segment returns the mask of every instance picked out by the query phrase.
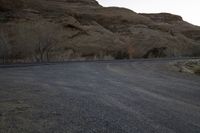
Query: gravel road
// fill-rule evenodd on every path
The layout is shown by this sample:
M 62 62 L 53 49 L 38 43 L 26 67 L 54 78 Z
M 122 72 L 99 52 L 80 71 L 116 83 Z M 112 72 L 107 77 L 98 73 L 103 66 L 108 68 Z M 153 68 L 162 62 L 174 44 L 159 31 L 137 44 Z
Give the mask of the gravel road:
M 168 66 L 169 61 L 149 61 L 119 62 L 103 62 L 69 63 L 37 66 L 5 68 L 0 68 L 0 133 L 200 133 L 200 77 L 196 75 L 176 72 L 170 69 Z

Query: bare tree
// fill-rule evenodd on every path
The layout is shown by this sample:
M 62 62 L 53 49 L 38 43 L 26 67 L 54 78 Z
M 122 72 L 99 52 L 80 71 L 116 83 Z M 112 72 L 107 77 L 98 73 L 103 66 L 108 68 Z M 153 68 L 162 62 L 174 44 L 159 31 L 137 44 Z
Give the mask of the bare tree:
M 35 61 L 39 62 L 50 61 L 53 56 L 55 60 L 60 54 L 60 49 L 62 52 L 62 47 L 60 42 L 63 41 L 62 37 L 65 33 L 62 26 L 50 22 L 44 21 L 42 22 L 26 22 L 11 24 L 7 24 L 2 27 L 0 33 L 0 61 L 4 63 L 9 60 L 9 61 L 18 62 L 30 62 Z
M 38 22 L 34 23 L 24 23 L 18 24 L 15 26 L 14 31 L 16 31 L 15 43 L 15 47 L 16 47 L 14 51 L 18 51 L 14 53 L 20 53 L 22 58 L 27 58 L 27 56 L 30 60 L 31 58 L 39 62 L 49 61 L 51 56 L 50 56 L 57 44 L 60 39 L 60 35 L 62 34 L 58 26 L 55 24 L 48 22 Z
M 10 51 L 10 46 L 8 40 L 8 38 L 2 30 L 0 32 L 0 58 L 3 64 L 4 63 L 5 64 L 9 57 L 8 58 Z
M 49 54 L 55 45 L 56 43 L 56 38 L 55 40 L 53 35 L 51 35 L 53 34 L 46 31 L 42 31 L 42 32 L 41 31 L 39 35 L 38 33 L 38 39 L 36 40 L 35 49 L 36 56 L 37 60 L 39 60 L 41 62 L 45 61 L 46 58 L 46 61 L 49 61 Z M 48 32 L 46 33 L 42 33 L 43 32 Z
M 9 58 L 15 62 L 31 62 L 33 61 L 34 49 L 32 41 L 33 43 L 33 34 L 31 33 L 32 29 L 33 29 L 32 24 L 24 22 L 25 23 L 20 23 L 10 24 L 5 27 L 8 31 L 7 32 L 9 33 L 10 37 L 9 36 L 10 41 L 11 51 L 10 56 Z
M 61 32 L 58 27 L 55 26 L 57 25 L 53 25 L 49 23 L 37 23 L 39 24 L 35 25 L 35 31 L 34 35 L 36 36 L 34 44 L 35 48 L 35 57 L 38 61 L 42 62 L 45 61 L 49 61 L 50 59 L 50 54 L 56 46 L 61 38 L 60 37 Z

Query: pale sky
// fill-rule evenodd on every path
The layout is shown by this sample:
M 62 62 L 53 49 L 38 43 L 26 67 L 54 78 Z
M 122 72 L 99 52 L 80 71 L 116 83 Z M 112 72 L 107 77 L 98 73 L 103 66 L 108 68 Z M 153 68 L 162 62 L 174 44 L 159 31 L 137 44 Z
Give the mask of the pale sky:
M 179 15 L 183 17 L 184 20 L 193 24 L 198 25 L 200 26 L 200 0 L 97 0 L 100 4 L 106 7 L 108 6 L 112 6 L 125 7 L 130 9 L 136 12 L 141 13 L 155 13 L 166 12 Z

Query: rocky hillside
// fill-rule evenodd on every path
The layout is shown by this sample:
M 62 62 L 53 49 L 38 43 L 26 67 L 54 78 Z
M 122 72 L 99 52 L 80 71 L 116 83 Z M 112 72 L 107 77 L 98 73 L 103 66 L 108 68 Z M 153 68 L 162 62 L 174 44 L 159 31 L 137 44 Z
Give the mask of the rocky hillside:
M 106 59 L 113 58 L 117 59 L 143 57 L 147 58 L 152 57 L 163 57 L 186 56 L 200 56 L 200 27 L 195 26 L 183 21 L 181 17 L 179 16 L 166 13 L 156 14 L 139 14 L 128 9 L 113 7 L 106 8 L 101 6 L 94 0 L 0 0 L 0 62 L 29 61 L 49 61 L 75 59 Z

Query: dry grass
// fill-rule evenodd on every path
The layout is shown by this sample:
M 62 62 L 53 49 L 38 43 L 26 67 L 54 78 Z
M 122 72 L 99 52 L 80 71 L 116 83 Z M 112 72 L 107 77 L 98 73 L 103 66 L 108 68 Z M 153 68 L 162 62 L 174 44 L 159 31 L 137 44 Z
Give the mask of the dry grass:
M 191 73 L 195 74 L 200 75 L 200 60 L 192 60 L 188 61 L 185 61 L 176 63 L 175 65 L 179 70 L 180 72 Z

